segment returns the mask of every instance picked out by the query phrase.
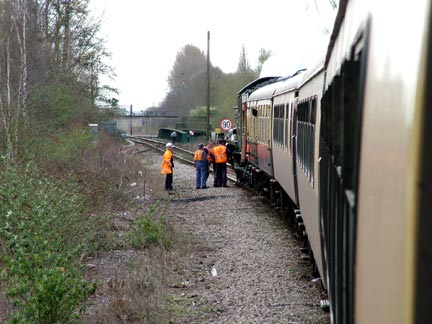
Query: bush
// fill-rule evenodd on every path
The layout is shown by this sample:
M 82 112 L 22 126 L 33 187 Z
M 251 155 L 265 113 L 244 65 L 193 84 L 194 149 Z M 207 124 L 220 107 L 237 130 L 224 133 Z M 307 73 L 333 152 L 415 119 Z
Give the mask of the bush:
M 56 137 L 52 136 L 41 139 L 38 145 L 37 156 L 36 160 L 44 160 L 51 163 L 60 165 L 66 162 L 75 160 L 79 155 L 83 148 L 87 146 L 90 141 L 90 133 L 87 129 L 74 129 L 66 133 L 58 133 Z
M 78 318 L 75 310 L 85 299 L 91 287 L 85 281 L 80 271 L 79 257 L 83 251 L 84 245 L 81 227 L 85 226 L 85 220 L 82 216 L 82 205 L 76 184 L 72 181 L 58 180 L 42 177 L 34 163 L 29 163 L 25 166 L 14 166 L 2 161 L 0 167 L 0 245 L 2 252 L 0 261 L 3 265 L 1 279 L 7 284 L 6 295 L 11 298 L 18 311 L 14 315 L 12 323 L 68 323 Z
M 132 247 L 139 248 L 147 248 L 152 245 L 159 245 L 165 248 L 169 248 L 172 243 L 167 234 L 166 222 L 159 202 L 158 202 L 150 206 L 149 214 L 142 217 L 136 219 L 129 234 L 129 241 Z
M 67 131 L 36 138 L 32 138 L 27 150 L 23 159 L 35 161 L 39 168 L 58 178 L 73 179 L 80 184 L 80 194 L 87 199 L 87 205 L 91 207 L 93 212 L 98 212 L 98 209 L 116 209 L 121 210 L 126 201 L 124 195 L 124 187 L 136 181 L 138 163 L 134 163 L 123 154 L 120 139 L 104 132 L 100 132 L 97 143 L 91 142 L 90 132 L 88 128 L 73 128 Z

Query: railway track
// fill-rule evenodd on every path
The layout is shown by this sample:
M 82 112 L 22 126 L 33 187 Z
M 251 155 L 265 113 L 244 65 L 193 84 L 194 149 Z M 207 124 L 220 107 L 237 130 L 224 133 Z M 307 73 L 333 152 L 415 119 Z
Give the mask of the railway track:
M 150 147 L 158 151 L 163 153 L 166 149 L 166 145 L 167 141 L 161 140 L 155 137 L 143 136 L 136 135 L 134 136 L 127 136 L 126 138 L 135 144 Z M 173 154 L 176 160 L 193 166 L 194 164 L 193 157 L 195 152 L 184 148 L 178 145 L 173 145 Z M 234 171 L 229 163 L 227 163 L 227 177 L 230 182 L 236 183 L 237 179 L 236 175 Z M 210 169 L 210 173 L 214 173 L 211 167 Z M 142 152 L 141 150 L 136 153 Z

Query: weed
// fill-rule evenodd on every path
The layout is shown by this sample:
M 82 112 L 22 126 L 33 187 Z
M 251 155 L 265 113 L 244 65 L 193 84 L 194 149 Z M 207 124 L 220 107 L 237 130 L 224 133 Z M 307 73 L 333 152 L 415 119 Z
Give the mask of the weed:
M 136 219 L 128 236 L 131 246 L 137 248 L 148 248 L 149 246 L 158 244 L 167 249 L 171 247 L 172 243 L 168 236 L 166 232 L 166 223 L 160 203 L 156 202 L 149 207 L 149 213 L 143 217 L 139 217 Z
M 138 270 L 138 264 L 136 260 L 130 260 L 127 264 L 128 268 L 135 271 Z
M 112 322 L 113 318 L 120 319 L 127 321 L 137 321 L 147 323 L 162 323 L 162 314 L 158 311 L 166 289 L 165 287 L 166 265 L 160 261 L 166 258 L 160 256 L 167 253 L 159 247 L 152 247 L 149 253 L 143 252 L 139 255 L 134 255 L 133 259 L 126 260 L 124 263 L 125 267 L 118 271 L 101 289 L 103 294 L 109 297 L 109 302 L 103 305 L 99 305 L 94 311 L 97 322 Z
M 180 317 L 185 315 L 187 313 L 187 309 L 185 307 L 186 302 L 186 298 L 185 297 L 173 296 L 168 296 L 166 300 L 165 309 L 166 312 L 172 315 Z
M 102 213 L 98 215 L 91 215 L 88 220 L 89 226 L 85 230 L 83 234 L 87 237 L 87 241 L 89 245 L 88 249 L 94 252 L 116 249 L 122 247 L 123 243 L 120 237 L 115 224 L 114 215 L 107 213 Z

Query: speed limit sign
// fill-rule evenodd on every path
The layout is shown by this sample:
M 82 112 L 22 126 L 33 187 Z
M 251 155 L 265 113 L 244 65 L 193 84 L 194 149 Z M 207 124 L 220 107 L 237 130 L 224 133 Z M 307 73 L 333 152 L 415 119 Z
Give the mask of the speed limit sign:
M 227 118 L 225 118 L 221 120 L 220 125 L 221 128 L 226 131 L 232 128 L 233 127 L 233 123 L 231 119 Z

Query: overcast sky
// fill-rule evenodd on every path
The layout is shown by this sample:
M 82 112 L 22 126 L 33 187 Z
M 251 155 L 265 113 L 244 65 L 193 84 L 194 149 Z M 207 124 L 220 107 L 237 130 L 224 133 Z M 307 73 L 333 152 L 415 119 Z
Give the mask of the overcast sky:
M 112 59 L 106 63 L 114 68 L 117 75 L 116 79 L 108 83 L 120 90 L 120 105 L 133 106 L 134 111 L 139 111 L 151 106 L 157 106 L 164 98 L 168 88 L 167 78 L 175 61 L 177 52 L 187 44 L 192 44 L 207 54 L 207 32 L 210 31 L 210 57 L 212 65 L 220 68 L 226 73 L 235 72 L 237 67 L 242 47 L 245 46 L 249 62 L 252 67 L 256 66 L 260 48 L 273 51 L 273 58 L 265 68 L 279 74 L 289 74 L 316 61 L 317 54 L 324 51 L 328 37 L 324 32 L 331 29 L 336 11 L 331 8 L 328 0 L 270 0 L 264 1 L 242 0 L 154 0 L 90 0 L 93 17 L 102 17 L 102 30 L 100 35 L 107 40 L 106 47 L 112 54 Z

